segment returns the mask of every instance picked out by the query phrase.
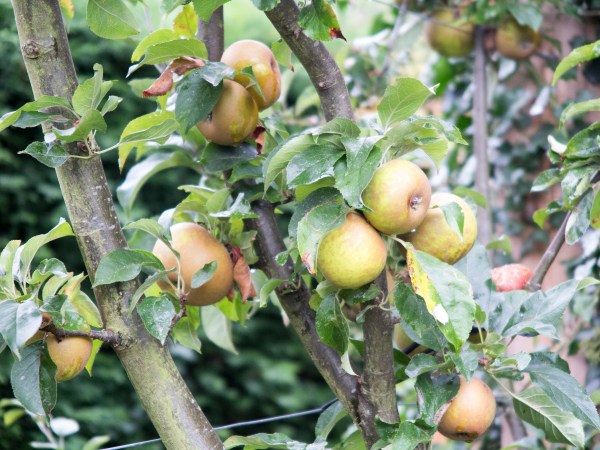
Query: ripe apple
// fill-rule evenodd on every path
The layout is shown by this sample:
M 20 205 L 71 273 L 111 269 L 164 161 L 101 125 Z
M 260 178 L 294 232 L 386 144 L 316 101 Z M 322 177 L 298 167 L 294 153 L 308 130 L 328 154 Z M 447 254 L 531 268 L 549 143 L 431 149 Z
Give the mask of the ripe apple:
M 537 49 L 541 42 L 541 36 L 539 32 L 526 25 L 520 25 L 514 18 L 510 17 L 502 21 L 496 32 L 496 47 L 499 53 L 508 58 L 519 60 L 528 59 Z
M 223 54 L 221 61 L 234 69 L 238 71 L 250 66 L 262 93 L 263 98 L 255 91 L 251 89 L 249 91 L 256 103 L 260 111 L 270 107 L 279 98 L 281 90 L 281 76 L 278 63 L 273 53 L 269 47 L 262 43 L 254 40 L 242 40 L 236 42 L 227 48 Z M 235 81 L 247 88 L 253 81 L 249 76 L 239 73 L 235 75 Z
M 527 267 L 521 264 L 508 264 L 492 269 L 491 275 L 492 280 L 497 292 L 507 292 L 524 289 L 531 278 L 532 274 L 531 270 Z
M 385 243 L 377 231 L 368 224 L 364 218 L 357 213 L 351 212 L 346 215 L 345 223 L 340 227 L 326 233 L 319 244 L 317 258 L 317 266 L 325 278 L 338 288 L 343 289 L 354 289 L 371 282 L 380 274 L 385 267 L 387 255 L 387 251 Z
M 233 286 L 233 264 L 226 248 L 203 227 L 194 223 L 179 223 L 171 227 L 172 246 L 180 255 L 180 270 L 184 285 L 183 289 L 187 294 L 187 304 L 198 306 L 210 305 L 217 302 L 227 295 Z M 162 241 L 158 240 L 154 246 L 153 253 L 163 264 L 167 270 L 178 267 L 176 257 Z M 205 265 L 216 260 L 217 268 L 211 279 L 203 285 L 197 288 L 191 288 L 192 276 Z M 169 273 L 169 279 L 175 283 L 177 282 L 178 271 Z M 162 289 L 167 289 L 168 285 L 164 282 L 158 282 Z
M 224 80 L 221 96 L 214 107 L 212 111 L 206 119 L 198 123 L 197 127 L 207 140 L 222 145 L 238 145 L 252 133 L 256 128 L 258 121 L 258 109 L 256 104 L 252 97 L 242 85 L 231 80 Z
M 449 8 L 442 8 L 434 11 L 430 17 L 433 20 L 428 21 L 425 27 L 425 36 L 430 46 L 437 52 L 446 57 L 464 57 L 470 54 L 474 47 L 473 26 L 472 22 L 459 22 L 460 15 L 458 14 L 458 10 Z
M 449 264 L 453 264 L 465 256 L 472 247 L 477 237 L 477 224 L 475 215 L 469 206 L 462 198 L 450 193 L 437 193 L 432 195 L 430 207 L 422 223 L 413 231 L 402 236 L 404 240 L 411 242 L 415 249 L 428 253 Z M 443 211 L 439 206 L 446 205 L 454 202 L 460 206 L 464 216 L 464 220 L 462 237 L 447 224 Z
M 491 425 L 495 417 L 496 407 L 496 402 L 493 393 L 487 384 L 477 378 L 473 378 L 467 383 L 461 375 L 459 391 L 444 414 L 438 426 L 438 431 L 445 436 L 453 440 L 465 441 L 469 442 L 483 435 Z
M 92 347 L 92 339 L 82 336 L 71 336 L 65 337 L 60 341 L 51 333 L 47 333 L 46 340 L 50 357 L 56 366 L 57 370 L 55 376 L 55 381 L 60 382 L 70 380 L 81 372 L 85 367 L 91 355 Z
M 418 226 L 423 220 L 429 207 L 431 196 L 431 188 L 427 176 L 417 165 L 409 161 L 401 159 L 397 159 L 388 162 L 378 169 L 362 194 L 363 203 L 371 210 L 364 213 L 371 226 L 385 234 L 400 234 L 409 232 Z

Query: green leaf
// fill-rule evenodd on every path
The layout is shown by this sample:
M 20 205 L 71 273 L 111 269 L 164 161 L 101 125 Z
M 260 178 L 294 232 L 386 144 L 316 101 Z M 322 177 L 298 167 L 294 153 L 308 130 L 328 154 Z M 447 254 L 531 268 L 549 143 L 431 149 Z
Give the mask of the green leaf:
M 78 86 L 73 95 L 72 101 L 75 112 L 81 116 L 90 110 L 94 110 L 98 108 L 102 100 L 111 88 L 113 84 L 111 81 L 103 81 L 103 67 L 99 64 L 95 64 L 94 69 L 95 73 L 93 77 L 85 81 Z
M 472 200 L 476 205 L 482 208 L 487 208 L 487 200 L 485 196 L 481 193 L 473 189 L 463 186 L 459 186 L 451 190 L 454 194 L 464 198 L 468 198 Z
M 238 353 L 233 343 L 231 329 L 231 322 L 215 305 L 209 305 L 201 308 L 201 321 L 203 329 L 207 336 L 214 344 L 223 349 L 236 354 Z
M 429 426 L 435 426 L 441 418 L 439 414 L 441 408 L 455 397 L 458 392 L 460 385 L 460 381 L 457 375 L 439 375 L 435 376 L 431 373 L 425 373 L 418 376 L 415 385 L 415 389 L 417 393 L 417 404 L 419 409 L 420 419 L 425 421 Z
M 330 188 L 323 188 L 309 194 L 297 207 L 293 214 L 289 224 L 290 235 L 297 237 L 297 246 L 302 260 L 311 273 L 316 273 L 315 265 L 316 261 L 318 246 L 324 234 L 344 224 L 348 208 L 337 191 Z
M 74 236 L 71 226 L 62 217 L 58 224 L 47 233 L 35 236 L 30 239 L 24 244 L 21 247 L 19 271 L 17 277 L 22 280 L 28 277 L 29 272 L 32 261 L 39 249 L 44 245 L 54 240 L 68 236 Z
M 594 59 L 600 56 L 600 41 L 596 41 L 596 42 L 576 48 L 565 58 L 560 62 L 555 71 L 551 85 L 555 85 L 565 72 L 583 62 Z
M 210 280 L 213 276 L 217 269 L 217 260 L 210 262 L 206 264 L 201 268 L 193 275 L 191 283 L 191 287 L 195 289 L 200 287 Z
M 169 298 L 161 296 L 159 297 L 147 297 L 140 302 L 137 306 L 137 310 L 144 325 L 151 335 L 160 341 L 163 346 L 167 338 L 172 320 L 176 313 L 173 305 Z
M 174 113 L 169 111 L 159 111 L 138 117 L 129 122 L 124 129 L 120 137 L 119 146 L 119 169 L 122 171 L 128 156 L 133 149 L 137 148 L 143 148 L 145 143 L 154 142 L 161 144 L 165 143 L 172 133 L 179 129 L 179 125 L 175 118 Z
M 309 184 L 324 178 L 329 177 L 334 175 L 334 163 L 344 155 L 342 150 L 333 146 L 322 145 L 309 148 L 293 157 L 289 163 L 286 171 L 288 182 L 288 186 L 293 187 L 305 184 Z
M 201 342 L 198 336 L 198 329 L 200 321 L 199 314 L 199 307 L 187 306 L 186 309 L 186 316 L 180 319 L 176 324 L 172 331 L 172 336 L 173 340 L 201 354 Z
M 172 270 L 159 271 L 151 275 L 144 280 L 136 290 L 134 294 L 131 299 L 129 307 L 129 313 L 131 314 L 135 308 L 140 299 L 144 296 L 146 291 L 156 282 L 161 279 L 166 279 L 168 274 L 176 270 L 174 267 Z
M 373 175 L 381 160 L 382 154 L 381 150 L 374 145 L 382 138 L 379 136 L 356 138 L 343 138 L 342 142 L 346 150 L 346 157 L 335 165 L 335 185 L 339 190 L 348 204 L 352 207 L 359 208 L 363 206 L 361 195 L 364 190 L 372 179 Z
M 64 130 L 53 128 L 53 132 L 56 137 L 62 141 L 68 143 L 80 141 L 85 141 L 92 130 L 96 130 L 101 132 L 105 132 L 107 128 L 107 125 L 102 115 L 98 110 L 93 109 L 85 112 L 79 121 L 76 127 L 74 127 Z
M 463 238 L 464 218 L 464 214 L 461 207 L 458 203 L 452 202 L 452 203 L 438 206 L 442 211 L 446 222 L 451 230 L 455 232 L 459 237 L 462 242 Z
M 347 351 L 349 339 L 349 327 L 346 319 L 341 310 L 339 303 L 334 295 L 329 295 L 323 299 L 319 307 L 316 316 L 316 329 L 321 341 L 333 348 L 342 356 Z
M 239 164 L 253 160 L 258 154 L 255 146 L 245 143 L 243 143 L 237 147 L 221 146 L 213 143 L 209 143 L 202 154 L 201 161 L 203 168 L 211 172 L 222 172 L 234 168 Z
M 48 96 L 41 96 L 40 98 L 32 102 L 28 102 L 16 111 L 9 112 L 0 117 L 0 132 L 17 122 L 23 112 L 39 112 L 45 108 L 56 107 L 62 107 L 70 110 L 71 104 L 66 100 L 60 97 Z
M 569 246 L 575 244 L 585 233 L 588 229 L 591 222 L 591 212 L 594 200 L 594 192 L 590 189 L 581 199 L 569 217 L 567 221 L 565 232 L 566 242 Z
M 292 137 L 273 150 L 269 154 L 264 164 L 263 169 L 265 192 L 271 184 L 285 169 L 291 159 L 298 154 L 312 147 L 316 146 L 314 139 L 311 135 L 304 134 L 302 135 Z
M 343 418 L 347 416 L 347 414 L 341 402 L 336 401 L 321 413 L 317 421 L 315 428 L 315 433 L 316 437 L 326 440 L 334 426 Z
M 197 14 L 204 22 L 208 22 L 212 14 L 216 9 L 222 5 L 226 4 L 230 0 L 193 0 L 194 8 Z
M 500 236 L 500 237 L 489 242 L 485 247 L 488 250 L 499 250 L 510 256 L 512 247 L 512 242 L 510 238 L 505 235 Z
M 142 250 L 118 249 L 107 254 L 101 259 L 97 269 L 94 282 L 93 287 L 120 282 L 132 280 L 138 276 L 144 267 L 150 267 L 159 270 L 165 270 L 159 259 L 150 252 Z
M 50 258 L 42 260 L 34 272 L 30 280 L 30 284 L 39 284 L 41 283 L 51 276 L 54 275 L 58 277 L 64 277 L 68 275 L 67 269 L 63 263 L 59 260 L 55 258 Z
M 556 183 L 560 182 L 560 170 L 557 168 L 553 168 L 544 171 L 539 174 L 534 181 L 531 190 L 533 192 L 540 192 L 544 191 Z
M 279 286 L 287 281 L 282 279 L 269 279 L 260 289 L 259 295 L 260 303 L 260 307 L 266 306 L 269 297 L 271 293 L 275 291 Z
M 140 41 L 134 50 L 131 57 L 131 62 L 133 63 L 140 60 L 151 46 L 162 43 L 179 39 L 179 35 L 175 31 L 168 29 L 158 29 L 150 34 Z
M 130 75 L 144 65 L 153 65 L 166 63 L 183 56 L 200 58 L 203 59 L 207 58 L 207 50 L 205 44 L 197 39 L 182 38 L 178 38 L 169 41 L 157 43 L 149 46 L 146 50 L 144 59 L 137 64 L 130 67 L 127 75 Z
M 223 87 L 222 80 L 225 74 L 223 70 L 221 80 L 215 85 L 206 80 L 204 76 L 206 66 L 192 71 L 179 82 L 177 89 L 177 98 L 175 108 L 175 115 L 177 120 L 186 132 L 192 127 L 206 118 L 220 98 Z
M 83 450 L 100 450 L 107 443 L 111 440 L 111 436 L 107 435 L 103 435 L 101 436 L 96 436 L 88 440 L 84 445 L 82 449 Z
M 577 418 L 593 426 L 597 429 L 600 429 L 600 420 L 594 404 L 582 386 L 568 373 L 552 364 L 538 353 L 532 353 L 533 360 L 524 370 L 529 373 L 534 385 L 542 389 L 553 401 L 563 411 L 572 413 Z
M 41 314 L 35 300 L 27 300 L 21 303 L 18 303 L 11 300 L 5 300 L 0 302 L 0 334 L 5 342 L 17 358 L 21 358 L 20 352 L 28 339 L 32 337 L 38 330 L 42 322 Z
M 600 191 L 596 192 L 590 212 L 590 223 L 593 229 L 600 229 Z
M 430 95 L 435 94 L 435 91 L 425 86 L 418 80 L 411 78 L 398 78 L 395 84 L 387 88 L 382 99 L 377 108 L 380 120 L 383 126 L 386 131 L 393 124 L 408 118 L 416 112 Z
M 37 126 L 48 120 L 53 120 L 53 122 L 60 122 L 64 123 L 69 121 L 66 119 L 58 119 L 56 115 L 49 113 L 33 111 L 34 112 L 21 112 L 18 119 L 13 123 L 13 126 L 19 128 L 28 128 Z
M 520 25 L 528 26 L 534 30 L 538 30 L 542 24 L 543 20 L 543 16 L 539 8 L 532 4 L 522 3 L 514 2 L 516 3 L 507 3 L 508 10 Z
M 406 375 L 412 378 L 418 376 L 422 374 L 429 373 L 435 370 L 448 366 L 448 363 L 442 361 L 435 356 L 423 353 L 414 356 L 410 361 L 405 370 Z
M 449 144 L 446 137 L 433 127 L 427 126 L 414 121 L 405 120 L 387 131 L 380 145 L 384 151 L 391 151 L 393 157 L 398 157 L 417 149 L 422 149 L 425 153 L 437 167 L 440 167 L 441 162 L 448 152 Z
M 38 416 L 46 416 L 51 412 L 56 403 L 56 382 L 54 379 L 55 368 L 54 364 L 46 354 L 42 350 L 43 346 L 39 343 L 34 343 L 24 348 L 22 360 L 16 360 L 11 369 L 11 383 L 15 397 L 22 404 L 25 409 Z
M 317 7 L 318 2 L 307 3 L 302 9 L 297 21 L 302 28 L 307 36 L 314 40 L 327 41 L 331 40 L 330 27 L 323 21 L 323 17 Z
M 600 111 L 600 98 L 596 98 L 598 99 L 593 99 L 576 103 L 571 103 L 565 108 L 561 114 L 560 118 L 559 127 L 562 128 L 566 121 L 577 115 L 585 113 L 592 111 Z
M 130 211 L 137 195 L 139 191 L 148 180 L 156 174 L 164 170 L 175 167 L 191 167 L 195 168 L 198 165 L 187 154 L 181 151 L 175 151 L 168 153 L 156 153 L 136 164 L 129 170 L 125 179 L 121 185 L 117 188 L 117 197 L 119 202 L 126 211 Z
M 26 149 L 18 153 L 24 153 L 31 156 L 41 163 L 51 168 L 57 168 L 64 164 L 69 158 L 67 151 L 57 142 L 55 141 L 50 143 L 38 142 L 34 142 L 28 145 Z
M 16 298 L 18 294 L 15 289 L 14 283 L 13 264 L 20 242 L 19 240 L 13 240 L 8 242 L 8 243 L 0 253 L 0 292 L 2 292 Z
M 294 67 L 292 61 L 292 52 L 288 45 L 282 38 L 272 43 L 271 49 L 278 63 L 283 66 L 287 67 L 290 71 L 294 71 Z
M 421 297 L 417 296 L 409 285 L 398 282 L 393 292 L 394 304 L 400 315 L 400 324 L 410 339 L 417 343 L 421 344 L 438 352 L 442 350 L 447 342 L 444 336 L 439 329 L 433 316 L 428 312 L 427 307 L 424 301 Z
M 427 430 L 420 427 L 415 423 L 410 421 L 404 421 L 398 426 L 398 430 L 391 442 L 393 450 L 414 450 L 420 444 L 430 442 L 434 433 L 434 429 Z
M 560 443 L 574 446 L 580 449 L 584 449 L 584 432 L 582 423 L 573 414 L 563 411 L 557 407 L 549 396 L 544 391 L 536 387 L 534 387 L 517 394 L 511 392 L 516 413 L 523 420 L 544 431 L 546 439 L 551 442 Z
M 193 5 L 187 4 L 183 8 L 173 21 L 173 28 L 179 35 L 192 38 L 196 36 L 196 33 L 198 29 L 198 17 L 194 10 Z
M 89 0 L 87 6 L 87 24 L 92 32 L 101 37 L 108 39 L 124 39 L 130 36 L 139 34 L 139 30 L 131 25 L 136 23 L 135 17 L 122 0 Z
M 102 328 L 103 326 L 102 318 L 96 305 L 84 292 L 80 291 L 76 296 L 70 297 L 65 302 L 63 306 L 63 311 L 70 311 L 82 317 L 88 325 L 98 328 Z
M 449 357 L 453 362 L 457 368 L 459 372 L 463 375 L 468 382 L 471 378 L 479 366 L 479 353 L 471 348 L 471 347 L 468 343 L 462 347 L 458 353 L 449 353 Z
M 458 351 L 469 336 L 473 323 L 475 311 L 475 303 L 473 297 L 472 288 L 466 276 L 452 266 L 442 262 L 427 253 L 415 250 L 407 243 L 407 262 L 412 282 L 415 292 L 424 299 L 428 310 L 437 321 L 438 326 L 447 339 L 454 347 Z
M 268 434 L 260 433 L 248 437 L 236 436 L 229 437 L 224 443 L 225 448 L 229 449 L 241 446 L 244 446 L 244 450 L 284 449 L 303 450 L 308 450 L 306 444 L 296 441 L 281 433 Z M 326 449 L 322 446 L 311 445 L 310 450 L 324 450 Z

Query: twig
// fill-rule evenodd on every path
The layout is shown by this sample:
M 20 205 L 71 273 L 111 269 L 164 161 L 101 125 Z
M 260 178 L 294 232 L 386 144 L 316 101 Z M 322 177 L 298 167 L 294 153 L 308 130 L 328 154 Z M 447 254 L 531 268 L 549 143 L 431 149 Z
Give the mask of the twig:
M 487 130 L 487 97 L 486 74 L 486 54 L 484 44 L 484 29 L 478 25 L 475 29 L 475 51 L 473 115 L 474 136 L 473 143 L 477 167 L 475 183 L 477 190 L 484 195 L 488 203 L 487 208 L 478 208 L 478 233 L 480 241 L 486 244 L 491 241 L 493 232 L 492 215 L 491 216 L 492 201 L 489 183 L 489 166 L 487 148 L 488 133 Z
M 187 314 L 186 309 L 186 302 L 187 298 L 186 294 L 182 293 L 180 293 L 179 298 L 179 310 L 172 319 L 169 329 L 169 332 L 166 334 L 170 334 L 173 329 L 179 320 L 181 320 Z
M 39 329 L 42 331 L 52 333 L 59 341 L 66 337 L 88 337 L 92 339 L 100 340 L 109 344 L 114 347 L 125 348 L 125 343 L 123 337 L 118 333 L 116 333 L 109 329 L 84 331 L 82 330 L 66 330 L 58 327 L 52 323 L 49 324 Z
M 541 289 L 541 284 L 550 267 L 557 256 L 560 249 L 565 241 L 565 232 L 568 221 L 572 213 L 569 211 L 563 220 L 560 227 L 549 245 L 540 259 L 534 270 L 531 278 L 524 288 L 532 292 Z

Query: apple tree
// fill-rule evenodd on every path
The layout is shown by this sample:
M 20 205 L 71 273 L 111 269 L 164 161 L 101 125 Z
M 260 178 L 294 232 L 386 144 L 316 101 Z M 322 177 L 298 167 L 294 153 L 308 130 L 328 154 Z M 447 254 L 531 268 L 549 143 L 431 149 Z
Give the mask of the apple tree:
M 155 66 L 159 73 L 142 93 L 156 102 L 155 112 L 131 118 L 112 147 L 101 148 L 94 138 L 108 129 L 122 99 L 110 93 L 114 82 L 104 80 L 102 64 L 94 64 L 94 77 L 78 83 L 63 22 L 73 14 L 71 1 L 12 0 L 20 44 L 35 99 L 0 118 L 0 129 L 42 126 L 45 139 L 18 150 L 55 171 L 69 216 L 45 234 L 10 242 L 0 253 L 0 344 L 15 356 L 10 379 L 18 403 L 42 422 L 49 422 L 56 399 L 56 385 L 93 366 L 94 356 L 102 344 L 114 349 L 164 445 L 169 449 L 266 448 L 428 448 L 436 430 L 455 440 L 471 442 L 484 434 L 496 418 L 496 396 L 517 422 L 530 423 L 549 442 L 583 449 L 600 427 L 596 406 L 556 351 L 508 353 L 508 344 L 518 336 L 560 338 L 562 317 L 577 291 L 596 289 L 596 279 L 569 280 L 542 292 L 540 284 L 564 239 L 573 244 L 600 222 L 598 123 L 592 124 L 562 144 L 552 138 L 548 156 L 556 166 L 542 173 L 534 185 L 538 191 L 560 182 L 564 196 L 536 214 L 538 222 L 554 212 L 567 212 L 564 224 L 532 274 L 510 268 L 491 269 L 486 246 L 492 239 L 484 176 L 480 191 L 432 192 L 430 180 L 452 146 L 467 144 L 458 127 L 433 115 L 419 115 L 421 107 L 437 90 L 411 77 L 394 78 L 378 100 L 375 113 L 356 120 L 345 77 L 323 42 L 344 37 L 332 3 L 320 0 L 299 4 L 291 0 L 253 0 L 282 37 L 269 47 L 255 41 L 241 41 L 223 49 L 223 6 L 228 0 L 162 0 L 158 14 L 145 2 L 133 0 L 88 0 L 86 16 L 95 39 L 133 39 L 137 42 L 126 77 L 134 78 L 142 66 Z M 319 417 L 314 443 L 304 444 L 280 433 L 237 436 L 221 441 L 173 363 L 168 343 L 200 351 L 199 329 L 226 351 L 231 349 L 231 323 L 248 321 L 270 302 L 279 306 L 337 400 Z M 147 180 L 163 171 L 196 170 L 198 184 L 180 186 L 186 198 L 156 217 L 134 218 L 133 207 Z M 292 55 L 304 67 L 319 98 L 323 121 L 299 128 L 278 100 L 282 85 L 281 73 L 292 69 Z M 75 236 L 88 273 L 75 277 L 59 258 L 36 259 L 39 249 L 50 241 Z M 128 220 L 121 224 L 105 176 L 101 155 L 117 151 L 123 179 L 115 195 Z M 597 42 L 573 51 L 556 69 L 555 82 L 569 69 L 600 54 Z M 482 54 L 481 27 L 487 2 L 470 4 L 477 63 Z M 527 25 L 529 9 L 514 1 L 513 18 L 498 25 L 503 34 Z M 418 405 L 408 412 L 399 408 L 396 385 L 407 380 Z M 350 416 L 355 428 L 340 442 L 327 441 L 331 430 L 343 416 Z M 564 119 L 599 108 L 597 99 L 565 109 Z M 473 30 L 458 22 L 464 48 Z M 449 19 L 438 15 L 427 34 Z M 87 277 L 94 292 L 90 297 L 81 286 Z M 149 25 L 141 21 L 152 13 L 160 17 Z M 526 380 L 525 387 L 515 389 L 515 380 Z M 123 230 L 138 238 L 126 241 Z M 487 172 L 485 158 L 478 169 Z

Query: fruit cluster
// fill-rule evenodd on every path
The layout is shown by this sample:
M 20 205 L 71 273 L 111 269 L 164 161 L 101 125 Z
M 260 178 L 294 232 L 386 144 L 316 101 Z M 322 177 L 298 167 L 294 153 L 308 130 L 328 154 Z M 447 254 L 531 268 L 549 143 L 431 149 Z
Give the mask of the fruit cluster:
M 473 51 L 474 45 L 474 24 L 467 19 L 461 18 L 459 9 L 445 8 L 434 10 L 425 28 L 425 37 L 432 49 L 446 57 L 465 57 Z M 538 48 L 541 42 L 541 36 L 539 32 L 526 25 L 520 24 L 511 16 L 503 19 L 495 30 L 495 48 L 504 57 L 517 60 L 523 60 L 529 58 Z
M 235 70 L 234 80 L 224 79 L 220 98 L 207 118 L 196 125 L 206 139 L 217 144 L 229 146 L 239 144 L 254 132 L 258 123 L 258 113 L 272 105 L 279 98 L 281 90 L 281 77 L 278 64 L 270 48 L 260 42 L 251 40 L 241 40 L 228 47 L 223 54 L 221 61 Z M 253 77 L 243 71 L 250 66 Z

